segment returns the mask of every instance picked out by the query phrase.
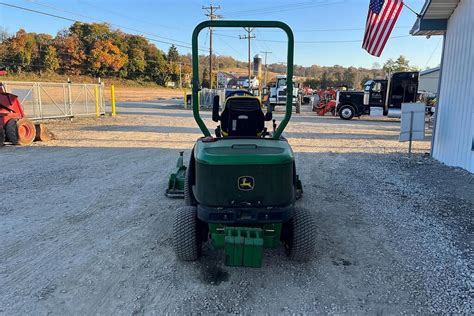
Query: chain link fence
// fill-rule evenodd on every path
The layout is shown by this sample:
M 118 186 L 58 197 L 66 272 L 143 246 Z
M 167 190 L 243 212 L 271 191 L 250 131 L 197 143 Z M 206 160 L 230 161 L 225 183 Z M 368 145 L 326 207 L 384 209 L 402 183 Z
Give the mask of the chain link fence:
M 220 105 L 222 106 L 225 101 L 226 94 L 226 90 L 224 89 L 213 89 L 203 88 L 200 92 L 200 107 L 206 109 L 211 109 L 213 105 L 213 102 L 214 96 L 218 95 L 220 98 Z
M 17 95 L 22 105 L 27 116 L 33 120 L 93 115 L 100 114 L 105 114 L 104 84 L 82 84 L 60 83 L 30 82 L 5 81 L 7 82 L 2 82 L 7 92 Z

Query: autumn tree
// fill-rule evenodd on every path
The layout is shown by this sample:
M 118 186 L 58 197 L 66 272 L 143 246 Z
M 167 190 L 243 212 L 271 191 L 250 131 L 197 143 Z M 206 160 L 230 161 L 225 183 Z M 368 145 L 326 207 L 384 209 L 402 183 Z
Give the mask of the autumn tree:
M 126 69 L 128 77 L 133 78 L 138 78 L 142 76 L 143 76 L 146 65 L 145 56 L 145 52 L 140 49 L 134 48 L 130 50 L 129 51 L 128 56 L 128 60 L 127 69 Z
M 110 75 L 119 71 L 128 61 L 128 56 L 119 50 L 120 49 L 109 40 L 98 40 L 94 45 L 92 49 L 90 54 L 89 61 L 91 68 L 90 70 L 92 74 L 100 76 L 106 75 Z
M 387 73 L 391 73 L 405 71 L 415 71 L 418 69 L 415 67 L 410 65 L 408 60 L 405 56 L 401 55 L 394 61 L 393 59 L 389 58 L 383 66 L 383 70 Z
M 153 81 L 158 84 L 163 85 L 170 79 L 170 75 L 167 62 L 166 62 L 164 54 L 155 46 L 150 43 L 145 52 L 146 67 L 145 68 L 145 75 L 148 80 Z
M 46 72 L 47 73 L 52 73 L 56 71 L 60 66 L 60 62 L 58 57 L 56 48 L 53 46 L 47 46 L 43 53 L 41 54 L 42 58 L 42 70 Z
M 8 68 L 14 71 L 19 73 L 23 71 L 27 71 L 31 70 L 32 62 L 35 56 L 38 52 L 33 33 L 28 33 L 24 30 L 20 29 L 14 36 L 5 40 L 1 45 L 5 45 L 5 56 L 2 58 L 2 62 L 6 64 Z
M 105 23 L 86 23 L 76 22 L 69 28 L 68 32 L 69 34 L 77 36 L 81 41 L 85 51 L 88 55 L 92 50 L 98 41 L 105 41 L 111 38 L 112 34 L 111 30 L 109 25 Z
M 125 41 L 127 45 L 128 62 L 126 68 L 128 78 L 134 79 L 143 78 L 146 76 L 145 73 L 146 65 L 147 65 L 145 53 L 147 50 L 149 45 L 148 41 L 144 37 L 137 35 L 125 35 Z
M 67 74 L 72 74 L 76 75 L 81 73 L 85 68 L 86 55 L 84 49 L 82 42 L 76 34 L 69 34 L 66 32 L 62 32 L 57 35 L 55 41 L 55 45 L 57 49 L 58 54 L 60 57 L 60 67 L 62 71 Z

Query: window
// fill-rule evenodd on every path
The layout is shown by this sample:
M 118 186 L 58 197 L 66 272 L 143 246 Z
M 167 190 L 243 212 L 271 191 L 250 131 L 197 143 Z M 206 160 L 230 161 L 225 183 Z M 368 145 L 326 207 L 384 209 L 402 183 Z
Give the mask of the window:
M 372 90 L 373 92 L 380 93 L 382 89 L 382 84 L 380 82 L 376 82 L 373 86 Z
M 279 78 L 278 81 L 278 85 L 279 87 L 284 86 L 288 85 L 287 84 L 286 78 Z

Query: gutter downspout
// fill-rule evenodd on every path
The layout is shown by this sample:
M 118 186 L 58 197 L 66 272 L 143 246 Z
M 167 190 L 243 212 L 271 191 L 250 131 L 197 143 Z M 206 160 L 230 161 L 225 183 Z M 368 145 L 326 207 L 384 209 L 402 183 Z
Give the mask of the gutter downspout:
M 441 84 L 442 80 L 443 68 L 445 54 L 446 34 L 447 33 L 443 34 L 443 42 L 441 58 L 440 69 L 440 73 L 438 85 L 437 98 L 437 103 L 435 109 L 433 124 L 432 136 L 431 143 L 430 153 L 430 157 L 433 158 L 435 136 L 436 134 L 437 122 L 439 110 L 440 102 Z

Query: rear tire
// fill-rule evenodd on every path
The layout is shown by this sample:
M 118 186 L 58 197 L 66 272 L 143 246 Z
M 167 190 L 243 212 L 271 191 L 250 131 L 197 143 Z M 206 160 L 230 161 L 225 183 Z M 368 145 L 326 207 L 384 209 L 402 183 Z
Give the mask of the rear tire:
M 23 118 L 18 120 L 13 119 L 7 122 L 5 129 L 7 138 L 12 144 L 17 145 L 30 145 L 34 140 L 36 136 L 36 129 L 34 124 L 29 119 Z
M 302 208 L 296 208 L 293 218 L 289 222 L 285 223 L 283 229 L 284 243 L 287 255 L 291 260 L 299 262 L 307 262 L 312 256 L 315 249 L 316 227 L 315 222 L 309 211 Z
M 189 162 L 188 167 L 186 170 L 185 180 L 184 187 L 184 195 L 185 205 L 188 206 L 196 206 L 197 202 L 194 196 L 192 189 L 192 187 L 195 183 L 195 166 L 194 153 L 193 150 L 191 153 L 191 157 Z
M 6 123 L 4 128 L 5 128 L 6 141 L 13 143 L 11 144 L 16 144 L 18 141 L 17 131 L 16 126 L 17 120 L 15 119 L 11 119 Z
M 343 105 L 339 110 L 339 115 L 341 119 L 346 120 L 350 120 L 354 117 L 355 113 L 355 110 L 353 106 L 349 105 Z
M 173 235 L 174 249 L 178 260 L 185 261 L 195 261 L 200 257 L 201 251 L 201 240 L 199 230 L 200 225 L 197 216 L 197 208 L 194 206 L 185 206 L 177 209 L 173 226 Z
M 5 131 L 3 127 L 4 126 L 0 126 L 0 147 L 4 146 L 4 143 L 6 139 Z

